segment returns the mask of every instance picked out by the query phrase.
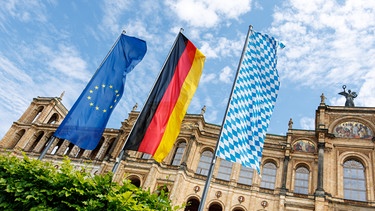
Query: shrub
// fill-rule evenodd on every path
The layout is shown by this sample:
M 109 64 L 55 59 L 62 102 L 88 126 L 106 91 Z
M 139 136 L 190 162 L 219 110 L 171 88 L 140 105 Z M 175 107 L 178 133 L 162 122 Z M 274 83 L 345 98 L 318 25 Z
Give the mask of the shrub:
M 84 170 L 76 171 L 71 164 L 69 159 L 65 158 L 62 165 L 59 169 L 54 168 L 53 163 L 30 159 L 24 154 L 23 160 L 13 156 L 0 156 L 0 209 L 3 210 L 63 210 L 76 210 L 81 211 L 96 210 L 114 210 L 118 211 L 149 210 L 165 211 L 176 210 L 181 206 L 172 207 L 171 202 L 166 193 L 162 192 L 158 194 L 143 190 L 133 185 L 127 179 L 120 185 L 112 181 L 112 173 L 92 176 Z

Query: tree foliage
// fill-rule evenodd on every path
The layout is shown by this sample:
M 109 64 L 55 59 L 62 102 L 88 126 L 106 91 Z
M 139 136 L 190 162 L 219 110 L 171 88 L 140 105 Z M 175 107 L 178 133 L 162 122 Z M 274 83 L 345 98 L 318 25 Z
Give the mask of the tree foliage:
M 12 156 L 0 156 L 0 210 L 51 210 L 55 211 L 64 210 L 76 210 L 80 211 L 99 210 L 124 210 L 128 211 L 137 210 L 163 210 L 168 211 L 177 209 L 180 207 L 172 207 L 167 194 L 163 192 L 157 194 L 146 191 L 133 185 L 127 180 L 121 185 L 112 181 L 112 173 L 92 176 L 83 169 L 75 171 L 69 159 L 65 158 L 63 163 L 59 169 L 55 168 L 52 163 L 30 159 L 26 156 L 22 159 Z

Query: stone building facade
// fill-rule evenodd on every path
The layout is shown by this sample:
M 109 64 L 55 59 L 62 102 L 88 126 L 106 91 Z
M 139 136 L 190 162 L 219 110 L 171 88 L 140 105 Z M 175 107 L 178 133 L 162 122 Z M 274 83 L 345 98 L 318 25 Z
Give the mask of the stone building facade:
M 215 164 L 212 179 L 203 210 L 244 211 L 269 210 L 375 210 L 375 161 L 374 141 L 375 121 L 375 108 L 332 106 L 327 105 L 322 101 L 316 111 L 315 130 L 295 130 L 291 120 L 286 135 L 277 135 L 267 134 L 264 147 L 261 168 L 261 175 L 236 163 L 232 163 L 219 159 Z M 150 155 L 132 151 L 127 151 L 121 161 L 114 179 L 120 182 L 126 178 L 136 185 L 155 192 L 161 187 L 166 188 L 174 204 L 190 203 L 186 210 L 197 210 L 200 202 L 211 161 L 220 132 L 220 126 L 205 122 L 203 112 L 199 114 L 186 114 L 180 133 L 170 154 L 160 163 L 155 162 Z M 25 152 L 30 157 L 37 158 L 56 129 L 68 112 L 61 101 L 61 97 L 36 97 L 21 117 L 11 125 L 9 130 L 0 142 L 1 152 L 21 156 L 21 152 Z M 96 150 L 83 150 L 66 140 L 56 139 L 43 159 L 59 163 L 65 155 L 69 156 L 75 166 L 84 166 L 94 174 L 99 174 L 111 171 L 125 141 L 139 113 L 134 109 L 124 121 L 120 129 L 106 129 Z

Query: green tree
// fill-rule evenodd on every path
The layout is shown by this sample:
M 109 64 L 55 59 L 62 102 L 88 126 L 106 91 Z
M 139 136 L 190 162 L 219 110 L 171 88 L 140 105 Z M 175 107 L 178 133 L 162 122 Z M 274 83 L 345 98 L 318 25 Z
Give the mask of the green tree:
M 30 159 L 25 154 L 23 160 L 13 156 L 0 156 L 0 210 L 57 210 L 76 210 L 80 211 L 99 210 L 112 210 L 121 211 L 146 210 L 168 211 L 180 209 L 181 205 L 173 208 L 167 194 L 162 191 L 158 194 L 143 190 L 133 185 L 127 179 L 120 185 L 112 181 L 112 173 L 92 176 L 83 169 L 75 171 L 69 159 L 65 158 L 63 163 L 59 169 L 54 168 L 53 163 Z

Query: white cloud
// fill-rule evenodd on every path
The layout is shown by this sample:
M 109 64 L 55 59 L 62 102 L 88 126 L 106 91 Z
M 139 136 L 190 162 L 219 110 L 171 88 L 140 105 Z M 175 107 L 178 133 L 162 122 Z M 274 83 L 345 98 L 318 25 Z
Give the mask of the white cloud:
M 229 67 L 228 66 L 224 67 L 221 71 L 219 76 L 219 80 L 225 83 L 230 83 L 232 82 L 232 78 L 233 74 L 232 73 L 232 69 Z
M 131 2 L 127 1 L 107 0 L 105 2 L 104 0 L 103 11 L 104 13 L 102 17 L 103 17 L 102 21 L 99 27 L 100 28 L 102 32 L 121 33 L 122 29 L 120 27 L 118 20 L 121 15 L 129 8 L 130 3 Z
M 368 61 L 373 61 L 374 55 L 375 39 L 374 34 L 375 24 L 374 20 L 375 8 L 375 2 L 348 0 L 339 5 L 335 0 L 325 1 L 321 0 L 311 1 L 292 0 L 283 4 L 283 8 L 279 8 L 274 15 L 274 22 L 271 31 L 272 35 L 281 40 L 287 40 L 286 48 L 279 52 L 279 57 L 278 68 L 280 72 L 280 76 L 285 80 L 291 80 L 297 84 L 314 87 L 330 86 L 332 84 L 342 84 L 346 81 L 350 81 L 355 86 L 359 86 L 366 81 L 365 76 L 369 73 L 375 71 L 375 66 Z
M 87 68 L 87 64 L 86 63 L 83 59 L 79 57 L 78 53 L 73 47 L 69 46 L 61 45 L 58 52 L 52 53 L 54 51 L 50 51 L 49 57 L 50 56 L 51 57 L 49 63 L 48 61 L 48 66 L 54 70 L 58 71 L 67 77 L 83 81 L 86 81 L 91 77 L 89 73 L 86 68 Z
M 225 37 L 216 37 L 212 34 L 208 33 L 204 35 L 203 39 L 208 41 L 206 41 L 202 42 L 202 47 L 201 45 L 200 49 L 204 55 L 208 58 L 216 58 L 235 57 L 240 57 L 243 47 L 244 42 L 243 39 L 239 39 L 235 38 L 231 40 Z
M 4 79 L 4 77 L 9 78 L 14 78 L 14 80 L 16 80 L 21 83 L 32 83 L 32 78 L 23 71 L 20 69 L 12 62 L 7 58 L 0 55 L 0 69 L 2 73 L 6 73 L 2 78 L 3 81 Z
M 28 22 L 32 20 L 36 20 L 41 22 L 45 22 L 47 19 L 45 15 L 45 7 L 41 1 L 29 1 L 15 0 L 12 0 L 8 1 L 2 2 L 2 6 L 0 7 L 1 15 L 0 14 L 1 19 L 5 19 L 4 15 L 7 15 L 12 17 L 20 21 L 24 22 Z
M 217 75 L 213 73 L 205 74 L 203 73 L 200 80 L 200 84 L 204 84 L 209 83 L 215 80 L 217 76 L 215 76 Z
M 175 1 L 171 0 L 167 0 L 166 3 L 177 16 L 182 20 L 187 22 L 191 25 L 197 27 L 203 27 L 208 28 L 213 27 L 225 20 L 232 19 L 236 19 L 240 16 L 250 11 L 251 7 L 251 0 L 234 0 L 230 1 L 202 0 L 181 0 Z

